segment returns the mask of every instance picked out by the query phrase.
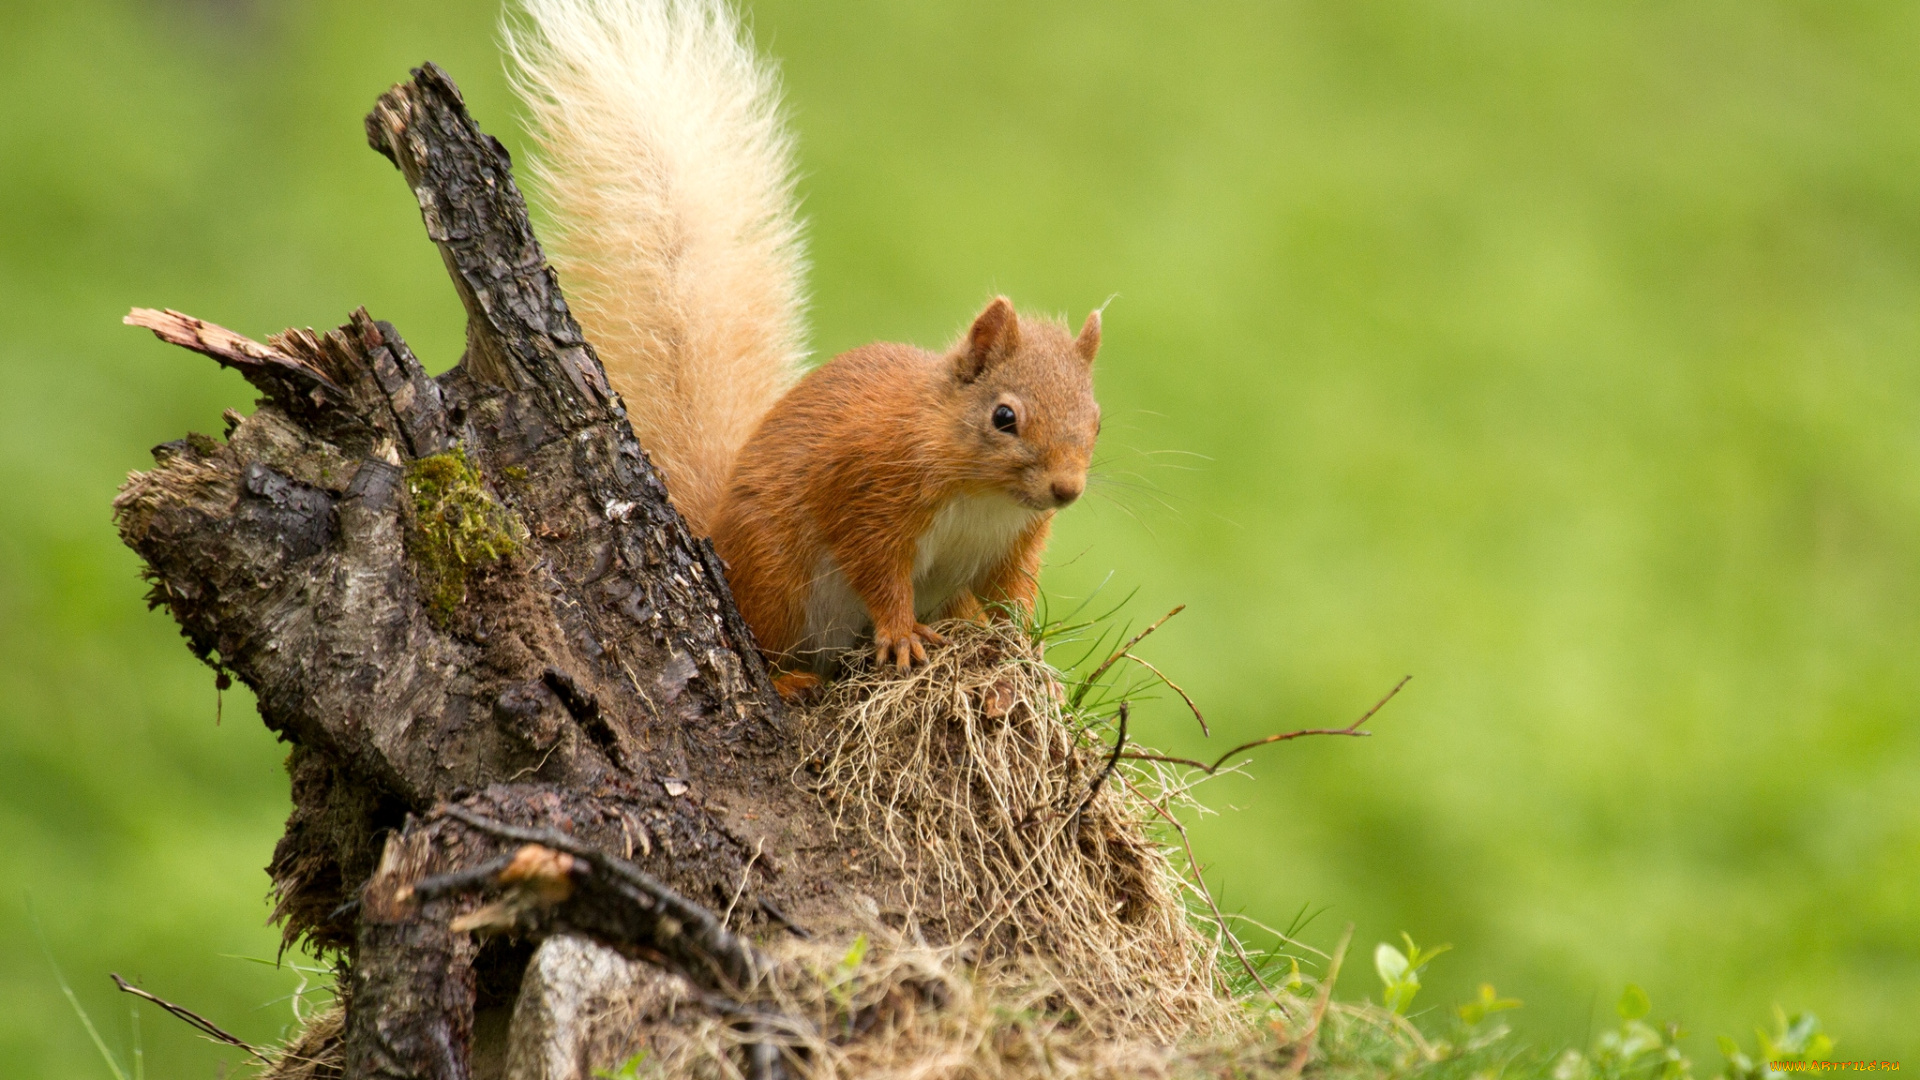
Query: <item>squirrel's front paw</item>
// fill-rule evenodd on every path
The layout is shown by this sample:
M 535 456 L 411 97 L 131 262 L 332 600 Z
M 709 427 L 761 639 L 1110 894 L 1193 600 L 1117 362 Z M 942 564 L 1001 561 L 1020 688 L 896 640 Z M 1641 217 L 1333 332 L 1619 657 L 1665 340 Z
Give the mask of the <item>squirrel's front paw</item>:
M 892 634 L 877 631 L 875 639 L 877 664 L 884 665 L 891 663 L 899 670 L 904 672 L 916 663 L 924 664 L 928 661 L 925 645 L 943 645 L 947 643 L 946 639 L 926 625 L 915 622 L 910 629 Z

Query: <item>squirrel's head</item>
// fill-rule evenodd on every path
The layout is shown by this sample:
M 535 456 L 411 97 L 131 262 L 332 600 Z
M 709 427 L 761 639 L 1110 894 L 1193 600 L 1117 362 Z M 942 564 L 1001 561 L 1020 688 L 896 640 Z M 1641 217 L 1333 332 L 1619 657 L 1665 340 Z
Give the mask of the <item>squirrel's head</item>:
M 958 436 L 977 451 L 966 458 L 979 464 L 981 475 L 970 479 L 999 488 L 1022 504 L 1037 511 L 1058 509 L 1076 500 L 1085 489 L 1094 442 L 1100 427 L 1100 411 L 1093 394 L 1091 371 L 1100 340 L 1101 316 L 1092 311 L 1077 337 L 1051 320 L 1031 319 L 1022 324 L 1008 298 L 996 297 L 981 313 L 948 358 L 952 389 L 960 403 Z

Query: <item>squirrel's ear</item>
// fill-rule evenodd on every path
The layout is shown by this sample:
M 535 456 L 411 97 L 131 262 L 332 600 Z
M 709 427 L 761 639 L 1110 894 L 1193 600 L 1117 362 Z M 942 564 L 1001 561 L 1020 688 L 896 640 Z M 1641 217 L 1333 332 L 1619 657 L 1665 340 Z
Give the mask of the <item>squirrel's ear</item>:
M 971 383 L 992 366 L 1002 361 L 1018 349 L 1020 338 L 1017 318 L 1012 304 L 1005 296 L 998 296 L 974 320 L 968 333 L 962 353 L 957 362 L 956 373 L 962 383 Z
M 1094 360 L 1100 346 L 1102 317 L 1099 309 L 1094 309 L 1087 318 L 1075 342 L 1075 351 L 1090 366 Z

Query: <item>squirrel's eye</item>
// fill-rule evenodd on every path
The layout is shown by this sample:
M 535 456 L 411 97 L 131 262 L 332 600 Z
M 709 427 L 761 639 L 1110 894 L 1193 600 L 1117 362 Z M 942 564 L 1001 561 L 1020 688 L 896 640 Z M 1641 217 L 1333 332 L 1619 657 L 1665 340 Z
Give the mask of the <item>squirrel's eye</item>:
M 997 430 L 1010 435 L 1016 435 L 1018 426 L 1016 413 L 1009 405 L 1001 404 L 996 406 L 991 415 L 992 424 Z

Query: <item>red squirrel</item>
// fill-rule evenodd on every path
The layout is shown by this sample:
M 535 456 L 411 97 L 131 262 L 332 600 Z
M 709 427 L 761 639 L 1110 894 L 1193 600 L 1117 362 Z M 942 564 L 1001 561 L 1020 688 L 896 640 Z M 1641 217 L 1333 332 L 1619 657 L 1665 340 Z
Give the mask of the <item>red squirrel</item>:
M 1031 607 L 1052 514 L 1082 494 L 1100 418 L 1090 378 L 1102 326 L 1096 310 L 1076 335 L 1051 320 L 1019 317 L 1006 297 L 995 298 L 945 354 L 884 342 L 854 349 L 802 376 L 802 251 L 793 188 L 792 142 L 779 108 L 777 80 L 723 0 L 520 0 L 521 18 L 506 27 L 514 84 L 528 107 L 536 151 L 534 186 L 555 229 L 554 255 L 574 313 L 594 344 L 642 445 L 664 473 L 671 498 L 697 535 L 711 535 L 745 620 L 783 675 L 782 692 L 802 689 L 846 652 L 869 640 L 878 660 L 905 669 L 943 640 L 927 623 L 948 617 L 980 617 L 995 604 Z
M 925 621 L 982 614 L 982 601 L 1031 606 L 1052 514 L 1082 495 L 1100 417 L 1092 392 L 1091 366 L 1100 341 L 1100 314 L 1092 313 L 1077 338 L 1047 320 L 1022 322 L 1003 296 L 987 306 L 958 345 L 942 356 L 906 345 L 873 344 L 847 352 L 807 376 L 776 404 L 741 451 L 711 531 L 742 612 L 764 648 L 786 664 L 820 669 L 826 659 L 853 646 L 870 627 L 878 659 L 904 668 L 926 658 L 925 645 L 944 643 Z

